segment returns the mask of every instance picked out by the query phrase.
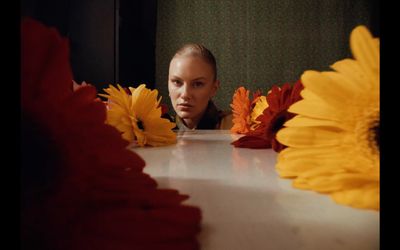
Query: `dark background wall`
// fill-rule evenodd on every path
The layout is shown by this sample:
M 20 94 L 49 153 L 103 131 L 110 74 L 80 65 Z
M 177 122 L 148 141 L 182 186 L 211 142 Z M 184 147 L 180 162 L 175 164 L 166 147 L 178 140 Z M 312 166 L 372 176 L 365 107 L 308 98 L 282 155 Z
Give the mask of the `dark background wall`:
M 134 85 L 136 86 L 142 83 L 146 83 L 147 87 L 154 88 L 155 78 L 155 50 L 156 42 L 155 38 L 156 34 L 156 22 L 157 0 L 143 0 L 139 1 L 125 0 L 119 0 L 119 66 L 119 82 L 124 83 L 130 86 Z
M 148 87 L 154 88 L 155 64 L 155 36 L 156 14 L 156 0 L 139 0 L 134 1 L 124 0 L 59 0 L 55 1 L 49 0 L 22 0 L 21 5 L 21 15 L 30 16 L 50 26 L 56 27 L 61 34 L 69 38 L 71 51 L 71 64 L 75 81 L 80 82 L 85 81 L 96 86 L 100 92 L 111 83 L 118 83 L 124 86 L 136 86 L 142 83 L 147 83 Z
M 124 86 L 136 86 L 145 82 L 149 88 L 157 88 L 162 96 L 164 102 L 170 105 L 167 88 L 167 81 L 169 61 L 176 50 L 183 44 L 189 42 L 203 43 L 216 55 L 218 67 L 218 74 L 223 86 L 215 98 L 216 105 L 223 109 L 230 109 L 229 105 L 235 89 L 242 85 L 253 91 L 260 88 L 265 92 L 274 84 L 296 81 L 306 69 L 327 70 L 332 63 L 343 58 L 350 56 L 348 41 L 350 32 L 356 25 L 365 24 L 375 36 L 379 36 L 379 0 L 304 0 L 300 1 L 284 0 L 150 0 L 56 0 L 22 0 L 21 5 L 21 14 L 31 16 L 51 26 L 55 26 L 62 34 L 70 39 L 71 49 L 71 61 L 74 77 L 77 82 L 86 81 L 95 85 L 100 92 L 110 83 L 119 83 Z
M 230 109 L 229 105 L 235 89 L 242 85 L 253 91 L 259 88 L 265 93 L 274 84 L 282 84 L 286 82 L 293 82 L 300 78 L 301 74 L 307 69 L 325 70 L 336 61 L 350 56 L 349 42 L 349 36 L 352 29 L 359 24 L 364 24 L 372 30 L 375 35 L 379 35 L 379 17 L 378 0 L 304 0 L 300 1 L 286 0 L 221 0 L 217 1 L 207 0 L 170 0 L 158 2 L 157 21 L 156 54 L 156 86 L 163 96 L 168 96 L 167 89 L 168 66 L 171 58 L 176 50 L 185 43 L 191 42 L 202 43 L 212 51 L 216 57 L 219 77 L 221 81 L 221 89 L 215 98 L 216 105 L 224 109 Z

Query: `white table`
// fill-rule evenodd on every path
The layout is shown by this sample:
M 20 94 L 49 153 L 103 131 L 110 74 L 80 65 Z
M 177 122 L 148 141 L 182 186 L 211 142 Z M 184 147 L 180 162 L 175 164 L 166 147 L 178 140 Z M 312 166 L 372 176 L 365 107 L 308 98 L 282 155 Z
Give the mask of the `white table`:
M 191 196 L 185 203 L 199 207 L 202 211 L 202 230 L 198 238 L 203 249 L 217 250 L 304 249 L 327 250 L 327 249 L 358 250 L 379 249 L 379 212 L 359 209 L 336 204 L 329 196 L 310 191 L 299 190 L 292 187 L 291 180 L 280 178 L 275 171 L 276 153 L 271 149 L 253 149 L 237 148 L 229 144 L 239 136 L 230 134 L 229 130 L 200 130 L 193 132 L 179 133 L 177 145 L 158 147 L 133 148 L 147 162 L 144 171 L 156 179 L 160 187 L 176 189 L 181 193 Z

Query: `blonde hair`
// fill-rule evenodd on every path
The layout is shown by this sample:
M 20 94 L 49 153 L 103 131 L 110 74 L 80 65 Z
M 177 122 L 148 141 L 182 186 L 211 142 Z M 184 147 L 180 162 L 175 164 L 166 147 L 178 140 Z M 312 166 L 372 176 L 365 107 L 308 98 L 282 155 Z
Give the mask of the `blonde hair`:
M 194 56 L 199 57 L 201 58 L 211 66 L 214 72 L 214 80 L 218 79 L 217 78 L 217 71 L 216 60 L 213 54 L 204 46 L 200 44 L 190 43 L 191 44 L 187 44 L 183 45 L 180 49 L 178 49 L 173 57 L 174 58 L 178 56 Z

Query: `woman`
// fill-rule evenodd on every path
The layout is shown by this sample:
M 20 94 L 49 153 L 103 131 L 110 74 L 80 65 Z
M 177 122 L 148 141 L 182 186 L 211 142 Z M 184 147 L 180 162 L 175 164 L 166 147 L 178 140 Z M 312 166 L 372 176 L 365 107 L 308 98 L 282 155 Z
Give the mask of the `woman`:
M 172 105 L 177 115 L 175 121 L 179 130 L 210 129 L 230 129 L 232 126 L 232 116 L 225 112 L 219 110 L 214 104 L 211 99 L 216 94 L 220 84 L 217 75 L 216 60 L 212 53 L 202 45 L 198 44 L 186 44 L 177 51 L 173 57 L 170 63 L 168 81 L 168 89 Z

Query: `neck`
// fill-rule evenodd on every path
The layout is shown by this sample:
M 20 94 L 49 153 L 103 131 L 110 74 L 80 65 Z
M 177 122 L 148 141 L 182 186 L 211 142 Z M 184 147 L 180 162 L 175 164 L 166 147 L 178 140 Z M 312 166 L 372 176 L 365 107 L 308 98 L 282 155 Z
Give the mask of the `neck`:
M 207 106 L 206 110 L 204 110 L 201 114 L 196 117 L 190 118 L 182 119 L 184 123 L 187 128 L 192 129 L 196 128 L 201 119 L 204 115 L 204 114 L 206 111 L 207 110 L 208 106 Z
M 196 127 L 199 121 L 199 119 L 197 118 L 195 119 L 182 119 L 186 127 L 189 127 L 187 128 L 192 129 Z
M 198 128 L 196 127 L 200 124 L 198 123 L 204 123 L 203 116 L 205 116 L 205 113 L 208 112 L 208 114 L 211 109 L 212 111 L 212 117 L 216 118 L 214 117 L 218 114 L 215 112 L 217 112 L 216 108 L 211 100 L 210 100 L 208 104 L 206 109 L 199 115 L 197 117 L 191 118 L 180 118 L 183 123 L 187 128 L 191 129 Z M 203 125 L 199 125 L 204 129 L 204 124 Z M 210 126 L 205 126 L 208 127 Z M 207 122 L 209 122 L 208 120 Z

